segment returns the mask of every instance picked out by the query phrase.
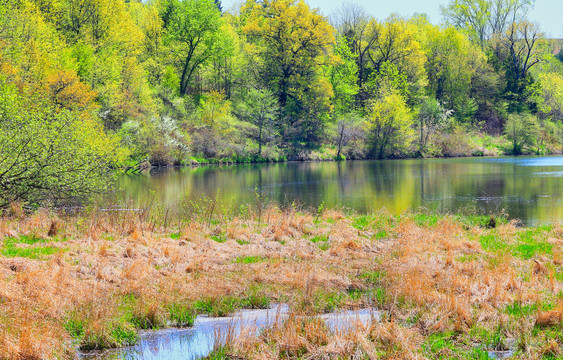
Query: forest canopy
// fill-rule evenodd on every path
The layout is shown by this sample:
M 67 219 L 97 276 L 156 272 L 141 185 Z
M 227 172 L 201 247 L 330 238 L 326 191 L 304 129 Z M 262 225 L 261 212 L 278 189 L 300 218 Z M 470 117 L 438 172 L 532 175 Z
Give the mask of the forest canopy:
M 133 169 L 146 162 L 155 165 L 178 165 L 191 163 L 350 159 L 556 153 L 561 152 L 563 111 L 563 56 L 560 41 L 545 38 L 539 26 L 528 19 L 533 0 L 452 0 L 441 7 L 443 22 L 432 25 L 423 14 L 408 18 L 393 14 L 381 20 L 351 2 L 346 4 L 329 18 L 302 0 L 250 0 L 227 12 L 217 0 L 158 0 L 149 2 L 116 0 L 2 0 L 0 8 L 0 139 L 0 207 L 14 201 L 59 201 L 102 190 L 111 169 Z

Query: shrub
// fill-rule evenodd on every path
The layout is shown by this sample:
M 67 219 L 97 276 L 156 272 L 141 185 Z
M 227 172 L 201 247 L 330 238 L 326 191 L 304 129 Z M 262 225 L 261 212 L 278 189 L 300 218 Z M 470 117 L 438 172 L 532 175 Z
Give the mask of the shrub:
M 57 203 L 88 196 L 93 193 L 104 191 L 108 186 L 108 181 L 111 177 L 108 170 L 112 164 L 119 157 L 116 153 L 117 144 L 114 138 L 105 134 L 100 122 L 90 117 L 80 117 L 79 113 L 66 109 L 52 108 L 40 102 L 36 104 L 29 100 L 25 100 L 16 87 L 0 77 L 0 208 L 4 208 L 13 202 L 23 202 L 29 204 L 39 204 L 47 201 Z

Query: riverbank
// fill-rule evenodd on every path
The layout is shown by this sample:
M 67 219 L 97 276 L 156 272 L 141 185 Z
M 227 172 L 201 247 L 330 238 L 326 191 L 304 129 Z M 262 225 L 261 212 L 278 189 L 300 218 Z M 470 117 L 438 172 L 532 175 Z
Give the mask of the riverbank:
M 295 150 L 287 154 L 279 150 L 260 156 L 248 153 L 214 158 L 209 158 L 198 156 L 190 156 L 184 159 L 170 159 L 164 162 L 161 158 L 151 159 L 125 167 L 125 171 L 142 171 L 150 168 L 216 165 L 249 164 L 294 162 L 313 162 L 359 160 L 375 160 L 366 149 L 353 148 L 344 150 L 339 156 L 337 147 L 333 145 L 324 145 L 317 149 L 309 149 Z M 437 159 L 471 157 L 533 156 L 540 156 L 559 155 L 563 154 L 563 150 L 555 144 L 547 144 L 525 147 L 520 154 L 514 154 L 512 144 L 503 136 L 494 136 L 476 132 L 468 134 L 456 134 L 422 153 L 413 149 L 407 152 L 394 155 L 380 160 L 405 159 Z
M 124 346 L 138 341 L 137 329 L 192 326 L 196 313 L 222 317 L 240 308 L 267 308 L 273 302 L 287 303 L 294 313 L 314 315 L 341 309 L 375 307 L 385 314 L 379 323 L 353 333 L 333 333 L 320 327 L 314 332 L 294 321 L 276 325 L 264 336 L 230 343 L 213 356 L 234 355 L 249 359 L 338 354 L 344 357 L 354 354 L 400 358 L 470 358 L 489 350 L 511 348 L 519 358 L 536 358 L 560 352 L 563 311 L 561 306 L 563 229 L 557 226 L 523 228 L 495 217 L 465 217 L 416 212 L 396 216 L 383 212 L 360 216 L 327 209 L 314 213 L 251 205 L 236 217 L 213 215 L 211 208 L 195 216 L 178 211 L 114 212 L 91 210 L 88 214 L 68 215 L 41 212 L 26 215 L 16 208 L 0 219 L 0 358 L 13 359 L 72 358 L 77 348 L 85 349 Z

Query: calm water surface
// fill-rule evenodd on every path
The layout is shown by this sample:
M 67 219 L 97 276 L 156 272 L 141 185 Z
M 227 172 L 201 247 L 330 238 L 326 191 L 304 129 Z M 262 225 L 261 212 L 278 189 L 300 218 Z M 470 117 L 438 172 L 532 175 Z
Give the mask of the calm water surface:
M 212 351 L 215 344 L 222 344 L 227 337 L 237 337 L 243 332 L 248 335 L 255 335 L 264 328 L 273 326 L 287 319 L 289 309 L 286 305 L 278 304 L 267 310 L 244 310 L 236 313 L 229 317 L 211 318 L 204 316 L 198 316 L 193 327 L 185 329 L 170 329 L 155 331 L 146 331 L 141 333 L 139 343 L 135 346 L 118 349 L 114 349 L 98 352 L 79 353 L 77 357 L 83 360 L 191 360 L 202 359 Z M 330 331 L 344 332 L 359 325 L 368 326 L 374 321 L 379 321 L 381 313 L 372 309 L 362 309 L 358 310 L 349 310 L 336 313 L 325 314 L 320 316 L 325 322 Z
M 168 205 L 175 205 L 183 201 L 200 200 L 202 196 L 219 199 L 220 203 L 234 206 L 255 202 L 258 196 L 281 205 L 296 203 L 303 206 L 316 208 L 322 204 L 326 207 L 344 207 L 360 212 L 377 211 L 384 207 L 395 214 L 421 207 L 454 213 L 472 211 L 484 214 L 504 211 L 512 218 L 520 219 L 526 224 L 563 222 L 563 156 L 553 157 L 483 158 L 429 159 L 374 161 L 324 162 L 261 164 L 226 166 L 210 166 L 195 168 L 167 169 L 155 171 L 149 176 L 123 175 L 118 181 L 121 196 L 141 205 L 154 201 Z

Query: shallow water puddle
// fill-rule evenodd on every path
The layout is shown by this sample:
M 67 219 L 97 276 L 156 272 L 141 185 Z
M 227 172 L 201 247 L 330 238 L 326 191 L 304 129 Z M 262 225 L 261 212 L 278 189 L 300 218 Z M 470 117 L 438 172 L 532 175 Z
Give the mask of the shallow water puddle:
M 287 305 L 277 305 L 265 310 L 244 310 L 236 313 L 231 317 L 212 318 L 205 316 L 198 316 L 193 327 L 184 329 L 170 329 L 141 332 L 139 341 L 136 346 L 110 350 L 79 353 L 77 358 L 84 359 L 94 359 L 103 360 L 118 359 L 131 360 L 135 359 L 152 360 L 162 359 L 179 360 L 190 360 L 203 358 L 209 354 L 213 349 L 214 344 L 224 341 L 225 336 L 237 336 L 242 331 L 256 333 L 266 327 L 273 325 L 276 321 L 283 320 L 287 315 L 289 309 Z M 368 325 L 373 321 L 379 321 L 381 313 L 372 309 L 345 311 L 321 315 L 330 329 L 334 331 L 343 331 L 358 324 Z
M 514 355 L 514 351 L 512 350 L 489 350 L 488 352 L 487 350 L 488 357 L 491 359 L 507 359 L 513 356 Z

